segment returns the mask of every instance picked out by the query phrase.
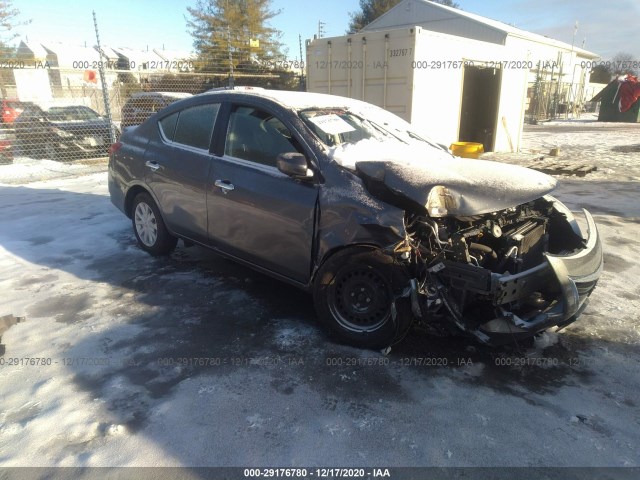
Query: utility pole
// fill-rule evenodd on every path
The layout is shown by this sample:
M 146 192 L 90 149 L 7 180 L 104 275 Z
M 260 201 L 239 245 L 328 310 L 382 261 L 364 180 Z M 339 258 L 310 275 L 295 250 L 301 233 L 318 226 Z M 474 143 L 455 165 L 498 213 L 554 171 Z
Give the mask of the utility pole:
M 234 87 L 234 75 L 233 62 L 231 46 L 231 38 L 230 27 L 231 26 L 227 25 L 227 38 L 228 46 L 229 68 L 229 87 L 232 88 Z
M 577 63 L 574 63 L 574 51 L 575 39 L 579 24 L 576 20 L 574 27 L 571 49 L 571 63 L 573 67 L 572 77 L 570 87 L 569 93 L 569 97 L 571 102 L 571 109 L 573 114 L 575 115 L 576 109 L 576 103 L 577 99 L 576 96 L 577 92 L 574 92 L 575 70 Z M 567 105 L 565 116 L 568 120 L 569 112 L 569 105 Z
M 232 53 L 231 44 L 231 34 L 230 25 L 231 24 L 227 23 L 227 40 L 228 46 L 229 68 L 229 88 L 234 88 L 234 74 Z M 226 5 L 225 14 L 228 23 L 229 16 L 228 18 L 229 0 L 226 0 Z
M 301 34 L 299 34 L 299 41 L 300 63 L 300 86 L 302 91 L 306 91 L 305 79 L 304 70 L 304 66 L 305 66 L 303 57 L 302 42 Z
M 100 61 L 98 64 L 98 69 L 100 74 L 103 99 L 105 110 L 105 114 L 109 122 L 110 139 L 111 143 L 116 143 L 116 136 L 115 127 L 113 123 L 109 101 L 104 66 L 104 62 Z M 97 44 L 96 48 L 99 53 L 101 58 L 107 58 L 101 48 L 95 11 L 92 11 Z
M 319 21 L 318 24 L 318 38 L 322 38 L 326 32 L 325 32 L 324 28 L 326 25 L 326 23 L 321 21 Z

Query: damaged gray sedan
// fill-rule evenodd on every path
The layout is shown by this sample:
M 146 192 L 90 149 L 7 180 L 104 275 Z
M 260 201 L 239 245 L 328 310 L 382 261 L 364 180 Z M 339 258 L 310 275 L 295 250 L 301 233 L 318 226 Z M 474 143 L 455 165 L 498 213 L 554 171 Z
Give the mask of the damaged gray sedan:
M 247 87 L 209 92 L 174 103 L 123 135 L 110 149 L 109 188 L 112 202 L 130 218 L 139 246 L 154 256 L 171 253 L 180 237 L 188 244 L 197 243 L 312 293 L 319 320 L 337 339 L 360 347 L 382 348 L 401 340 L 415 321 L 437 334 L 461 332 L 493 345 L 530 337 L 547 328 L 568 326 L 582 313 L 601 273 L 604 253 L 592 216 L 585 209 L 587 231 L 584 237 L 570 210 L 549 194 L 557 182 L 551 177 L 522 167 L 452 157 L 447 150 L 413 132 L 410 125 L 378 107 L 342 97 L 298 92 L 279 92 Z

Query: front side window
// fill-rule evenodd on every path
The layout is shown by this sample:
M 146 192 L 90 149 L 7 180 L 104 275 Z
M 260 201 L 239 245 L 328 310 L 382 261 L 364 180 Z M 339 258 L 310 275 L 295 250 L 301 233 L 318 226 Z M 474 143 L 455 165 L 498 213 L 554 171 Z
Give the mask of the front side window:
M 159 125 L 164 135 L 168 140 L 185 145 L 205 150 L 209 150 L 212 135 L 215 122 L 221 104 L 207 104 L 187 108 L 163 118 L 159 121 Z
M 225 155 L 269 166 L 276 167 L 278 155 L 282 153 L 295 152 L 304 153 L 300 145 L 289 130 L 278 118 L 267 112 L 253 107 L 236 106 L 231 113 L 225 146 Z

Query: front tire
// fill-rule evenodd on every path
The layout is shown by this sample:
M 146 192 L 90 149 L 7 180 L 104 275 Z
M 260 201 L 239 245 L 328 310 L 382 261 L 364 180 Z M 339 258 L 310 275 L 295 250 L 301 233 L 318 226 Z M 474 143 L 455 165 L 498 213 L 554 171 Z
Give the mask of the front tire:
M 409 303 L 407 298 L 396 298 L 408 284 L 408 276 L 402 267 L 394 263 L 392 258 L 375 249 L 363 247 L 352 247 L 341 251 L 329 258 L 321 267 L 314 283 L 313 293 L 315 306 L 320 322 L 332 336 L 343 342 L 357 347 L 378 349 L 387 347 L 403 337 L 409 328 L 413 319 Z M 395 302 L 395 316 L 392 306 Z
M 155 256 L 166 255 L 172 252 L 175 248 L 177 244 L 177 238 L 171 235 L 167 230 L 158 208 L 151 196 L 147 193 L 139 193 L 135 198 L 132 207 L 132 216 L 131 214 L 133 228 L 138 244 L 142 249 Z

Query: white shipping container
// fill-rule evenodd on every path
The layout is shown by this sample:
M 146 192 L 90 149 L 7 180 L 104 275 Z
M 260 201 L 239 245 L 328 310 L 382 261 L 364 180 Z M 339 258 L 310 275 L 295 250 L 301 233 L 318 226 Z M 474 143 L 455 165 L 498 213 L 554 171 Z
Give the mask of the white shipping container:
M 408 121 L 420 132 L 447 146 L 456 141 L 474 141 L 483 143 L 485 151 L 516 151 L 519 147 L 524 116 L 530 52 L 516 50 L 506 46 L 429 31 L 414 27 L 369 32 L 339 37 L 315 39 L 307 42 L 307 87 L 309 91 L 343 96 L 363 100 L 382 107 Z

